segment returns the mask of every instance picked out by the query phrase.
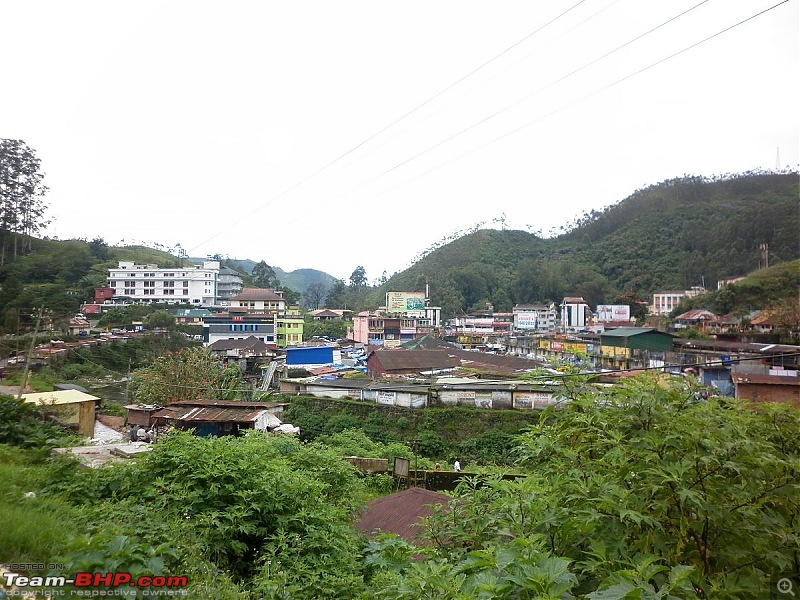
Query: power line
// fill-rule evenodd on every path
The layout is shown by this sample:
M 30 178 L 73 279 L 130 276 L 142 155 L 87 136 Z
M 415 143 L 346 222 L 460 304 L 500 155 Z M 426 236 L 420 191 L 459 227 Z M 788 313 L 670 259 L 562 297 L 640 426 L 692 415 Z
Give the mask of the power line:
M 409 111 L 405 113 L 329 162 L 272 198 L 264 204 L 228 226 L 202 242 L 189 249 L 190 252 L 206 244 L 230 229 L 230 225 L 235 225 L 243 222 L 259 211 L 263 209 L 313 178 L 394 126 L 477 73 L 518 46 L 560 19 L 585 2 L 587 0 L 580 0 L 564 11 L 491 58 L 487 60 L 458 79 L 445 87 Z
M 506 112 L 512 108 L 519 105 L 542 92 L 547 90 L 561 82 L 595 64 L 611 56 L 621 50 L 658 30 L 710 1 L 711 0 L 703 0 L 697 4 L 641 34 L 631 39 L 600 56 L 530 93 L 481 119 L 469 126 L 455 133 L 414 155 L 398 163 L 381 173 L 341 195 L 345 195 L 386 175 L 477 127 Z
M 416 180 L 479 151 L 548 118 L 620 84 L 692 49 L 740 26 L 788 2 L 790 0 L 784 0 L 772 6 L 736 23 L 682 49 L 656 61 L 609 84 L 565 104 L 539 117 L 452 158 L 385 190 L 377 195 L 382 195 L 406 185 Z

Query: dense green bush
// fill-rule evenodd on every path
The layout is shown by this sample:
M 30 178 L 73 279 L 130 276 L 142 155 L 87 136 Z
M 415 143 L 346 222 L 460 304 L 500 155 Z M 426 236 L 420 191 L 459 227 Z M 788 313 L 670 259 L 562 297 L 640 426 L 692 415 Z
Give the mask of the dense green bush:
M 43 421 L 40 411 L 34 406 L 14 397 L 0 394 L 0 444 L 30 448 L 48 448 L 60 443 L 66 443 L 71 436 L 62 428 L 54 424 Z
M 359 428 L 373 441 L 385 444 L 400 443 L 411 445 L 417 440 L 419 456 L 435 461 L 450 461 L 457 455 L 474 462 L 511 466 L 514 460 L 512 450 L 514 437 L 537 418 L 533 411 L 475 409 L 467 407 L 438 407 L 421 410 L 377 406 L 372 403 L 343 400 L 313 398 L 305 396 L 286 397 L 290 405 L 284 413 L 284 420 L 300 427 L 302 439 L 309 441 L 345 429 Z
M 336 598 L 359 580 L 359 539 L 349 523 L 365 492 L 354 468 L 325 447 L 307 447 L 291 437 L 270 436 L 255 432 L 243 438 L 203 438 L 181 433 L 169 436 L 146 455 L 130 463 L 84 472 L 58 483 L 61 494 L 86 507 L 87 514 L 97 515 L 99 505 L 114 513 L 113 527 L 102 519 L 64 558 L 73 567 L 111 570 L 119 565 L 112 561 L 118 554 L 141 569 L 176 570 L 190 555 L 217 570 L 229 573 L 232 581 L 249 588 L 266 589 L 273 585 L 287 586 L 298 598 Z
M 520 437 L 521 466 L 528 476 L 510 481 L 488 478 L 463 483 L 447 514 L 442 513 L 430 522 L 433 546 L 424 562 L 398 560 L 398 546 L 375 550 L 368 560 L 395 564 L 394 573 L 384 570 L 376 580 L 378 598 L 411 598 L 432 589 L 428 597 L 474 597 L 483 590 L 495 598 L 543 597 L 630 598 L 768 598 L 772 580 L 798 571 L 800 556 L 800 411 L 789 405 L 752 406 L 723 400 L 697 401 L 696 390 L 682 381 L 666 385 L 662 379 L 645 377 L 599 394 L 577 396 L 565 409 L 544 411 L 540 422 Z

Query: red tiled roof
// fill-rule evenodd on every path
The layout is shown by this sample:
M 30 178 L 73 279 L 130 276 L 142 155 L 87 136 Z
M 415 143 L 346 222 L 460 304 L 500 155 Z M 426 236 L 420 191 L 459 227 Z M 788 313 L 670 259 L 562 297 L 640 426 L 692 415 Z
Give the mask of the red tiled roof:
M 446 506 L 450 500 L 448 496 L 421 488 L 410 488 L 410 489 L 374 500 L 369 503 L 366 511 L 355 526 L 358 531 L 369 534 L 377 530 L 386 533 L 393 533 L 410 542 L 418 542 L 423 532 L 422 519 L 431 516 L 434 512 L 432 505 L 439 505 Z
M 380 364 L 385 372 L 390 373 L 394 371 L 425 370 L 447 368 L 454 368 L 460 366 L 460 359 L 450 355 L 447 350 L 374 350 L 371 354 Z
M 273 289 L 245 288 L 237 295 L 230 299 L 232 300 L 239 301 L 284 301 L 286 300 Z

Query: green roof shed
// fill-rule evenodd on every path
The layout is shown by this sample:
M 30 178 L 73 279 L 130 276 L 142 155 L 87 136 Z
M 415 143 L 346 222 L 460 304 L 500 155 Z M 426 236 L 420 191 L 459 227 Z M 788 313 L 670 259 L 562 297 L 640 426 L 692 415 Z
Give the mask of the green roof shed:
M 673 335 L 671 334 L 659 331 L 653 328 L 621 327 L 602 332 L 600 336 L 602 346 L 618 347 L 632 349 L 665 352 L 671 351 L 673 347 Z

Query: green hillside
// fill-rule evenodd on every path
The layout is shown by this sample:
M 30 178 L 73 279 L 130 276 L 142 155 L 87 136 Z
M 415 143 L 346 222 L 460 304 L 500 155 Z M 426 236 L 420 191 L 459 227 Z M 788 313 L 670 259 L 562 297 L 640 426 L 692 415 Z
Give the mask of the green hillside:
M 800 196 L 797 174 L 752 173 L 712 179 L 689 177 L 671 180 L 640 190 L 613 206 L 584 215 L 562 228 L 563 234 L 546 240 L 524 231 L 480 229 L 427 251 L 412 267 L 391 277 L 385 285 L 352 287 L 323 272 L 309 268 L 288 272 L 272 266 L 281 285 L 300 294 L 318 282 L 333 291 L 328 297 L 333 306 L 357 310 L 382 305 L 385 291 L 430 290 L 432 303 L 443 307 L 444 318 L 492 306 L 499 311 L 510 311 L 515 304 L 559 301 L 566 295 L 582 295 L 590 305 L 649 299 L 654 291 L 702 285 L 714 290 L 718 279 L 744 275 L 758 270 L 762 245 L 768 245 L 770 264 L 781 265 L 800 258 Z M 181 259 L 164 250 L 139 246 L 109 247 L 100 237 L 90 241 L 25 238 L 19 253 L 6 254 L 0 266 L 0 328 L 11 330 L 37 306 L 44 306 L 59 315 L 69 315 L 90 295 L 93 287 L 105 285 L 108 269 L 122 259 L 165 267 L 180 266 Z M 753 287 L 739 286 L 714 302 L 722 306 L 765 308 L 765 300 L 774 301 L 774 291 L 792 289 L 781 281 Z M 246 274 L 252 271 L 255 261 L 225 258 L 222 263 Z
M 483 308 L 489 302 L 498 310 L 510 310 L 514 304 L 561 300 L 566 295 L 581 295 L 592 305 L 609 302 L 622 293 L 645 300 L 658 289 L 684 289 L 698 284 L 715 289 L 717 279 L 743 275 L 759 268 L 760 244 L 768 244 L 771 264 L 800 259 L 800 200 L 797 174 L 770 174 L 754 173 L 714 179 L 691 177 L 671 180 L 634 192 L 631 196 L 602 211 L 586 214 L 564 228 L 565 234 L 545 240 L 523 231 L 478 230 L 430 252 L 410 268 L 393 276 L 379 291 L 424 289 L 426 280 L 430 285 L 432 302 L 442 306 L 446 315 Z
M 668 181 L 636 192 L 628 198 L 602 212 L 588 215 L 568 233 L 555 240 L 558 247 L 582 262 L 596 266 L 616 287 L 651 292 L 659 288 L 682 289 L 705 282 L 712 285 L 719 279 L 746 274 L 759 266 L 759 244 L 768 244 L 772 262 L 784 262 L 800 257 L 800 210 L 797 174 L 752 174 L 717 180 L 690 177 Z
M 270 265 L 273 269 L 282 286 L 287 287 L 300 293 L 305 292 L 311 284 L 321 283 L 329 288 L 336 280 L 336 278 L 322 271 L 309 268 L 298 269 L 293 271 L 288 272 L 276 266 Z M 251 274 L 254 266 L 259 262 L 249 259 L 226 259 L 225 264 L 244 274 Z

